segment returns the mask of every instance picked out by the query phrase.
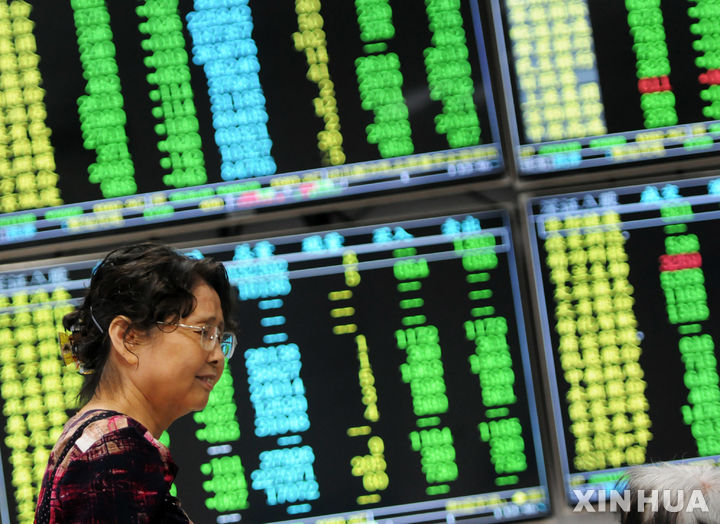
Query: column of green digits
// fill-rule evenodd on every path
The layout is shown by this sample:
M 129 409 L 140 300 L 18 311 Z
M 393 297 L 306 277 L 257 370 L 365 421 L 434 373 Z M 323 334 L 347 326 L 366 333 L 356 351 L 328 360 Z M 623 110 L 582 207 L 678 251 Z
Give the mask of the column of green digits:
M 498 259 L 494 249 L 487 249 L 495 245 L 495 238 L 491 235 L 481 235 L 454 240 L 454 250 L 462 255 L 461 261 L 464 269 L 469 273 L 466 278 L 469 284 L 483 283 L 488 281 L 490 277 L 488 270 L 496 268 L 498 264 Z M 495 307 L 488 305 L 471 308 L 471 316 L 476 317 L 481 317 L 494 315 Z M 471 300 L 490 298 L 487 290 L 476 290 L 468 295 Z
M 429 485 L 454 481 L 458 478 L 458 470 L 456 462 L 456 453 L 453 445 L 454 441 L 450 428 L 446 427 L 426 429 L 411 432 L 409 436 L 412 449 L 421 454 L 422 470 Z M 447 493 L 450 487 L 446 484 L 426 487 L 426 491 L 429 495 Z
M 648 128 L 675 125 L 678 121 L 675 105 L 675 98 L 669 82 L 670 68 L 663 17 L 660 7 L 661 0 L 625 0 L 628 15 L 627 19 L 634 42 L 633 49 L 637 59 L 636 64 L 639 90 L 641 94 L 641 106 L 644 116 L 644 126 Z
M 420 417 L 448 412 L 448 401 L 445 391 L 444 371 L 441 356 L 441 350 L 437 328 L 431 325 L 396 330 L 397 348 L 406 351 L 406 362 L 400 366 L 402 381 L 409 384 L 413 401 L 413 412 Z
M 514 389 L 515 375 L 513 369 L 513 364 L 506 337 L 508 327 L 505 317 L 488 317 L 466 322 L 466 334 L 469 340 L 474 340 L 476 344 L 476 352 L 469 357 L 471 372 L 479 375 L 483 405 L 487 408 L 510 407 L 518 401 Z M 527 467 L 524 441 L 519 420 L 513 417 L 483 422 L 479 425 L 482 440 L 489 443 L 491 460 L 494 465 L 496 473 L 500 475 L 525 471 Z M 509 409 L 487 409 L 488 417 L 508 415 Z
M 699 250 L 699 242 L 696 235 L 677 235 L 666 237 L 666 250 L 667 254 L 660 256 L 661 284 L 665 293 L 668 320 L 673 324 L 680 324 L 706 321 L 709 317 L 709 308 L 707 302 L 707 295 L 704 284 L 705 279 L 702 269 L 702 260 Z M 678 251 L 681 249 L 694 249 L 694 251 Z
M 527 460 L 524 452 L 525 444 L 522 434 L 522 427 L 520 421 L 517 417 L 511 417 L 481 422 L 478 426 L 481 440 L 489 443 L 491 461 L 497 474 L 509 476 L 496 478 L 496 485 L 507 485 L 517 483 L 520 479 L 515 475 L 507 475 L 527 471 Z
M 356 9 L 360 31 L 360 37 L 363 42 L 378 42 L 391 39 L 395 34 L 395 29 L 392 23 L 392 11 L 388 0 L 355 0 Z
M 558 352 L 565 379 L 570 386 L 566 397 L 571 424 L 570 431 L 575 437 L 575 468 L 584 471 L 644 462 L 647 443 L 651 439 L 648 401 L 644 394 L 646 386 L 639 363 L 640 349 L 636 326 L 637 321 L 633 312 L 632 286 L 628 282 L 629 267 L 624 246 L 625 239 L 618 225 L 620 218 L 615 212 L 601 216 L 589 213 L 560 220 L 553 218 L 545 221 L 547 264 L 551 270 L 550 279 L 555 284 L 556 328 L 559 338 Z M 565 235 L 557 234 L 564 229 Z
M 339 165 L 345 163 L 345 154 L 342 147 L 343 137 L 340 131 L 340 123 L 334 85 L 329 73 L 328 66 L 329 58 L 325 33 L 322 28 L 324 21 L 320 13 L 320 0 L 295 0 L 295 9 L 298 16 L 298 32 L 292 34 L 296 51 L 305 53 L 308 66 L 307 78 L 318 85 L 319 91 L 319 96 L 313 99 L 316 116 L 323 119 L 324 129 L 318 133 L 318 148 L 322 153 L 322 165 Z
M 683 422 L 691 427 L 691 433 L 695 439 L 699 455 L 704 456 L 720 454 L 720 437 L 717 427 L 717 421 L 720 416 L 720 392 L 714 341 L 711 335 L 710 334 L 687 335 L 680 338 L 679 347 L 686 370 L 684 377 L 684 382 L 689 391 L 688 398 L 689 405 L 682 406 Z
M 49 294 L 42 288 L 31 293 L 21 292 L 0 299 L 0 308 L 9 312 L 0 315 L 0 379 L 3 385 L 0 391 L 3 401 L 3 413 L 6 418 L 6 445 L 12 450 L 9 461 L 12 466 L 12 478 L 19 523 L 33 522 L 35 505 L 50 451 L 68 418 L 66 410 L 75 405 L 72 401 L 79 390 L 82 377 L 61 365 L 57 340 L 59 320 L 72 307 L 65 301 L 70 295 L 61 289 Z
M 435 117 L 435 128 L 438 133 L 446 135 L 449 146 L 455 148 L 480 144 L 480 126 L 473 97 L 474 91 L 469 55 L 460 7 L 460 2 L 448 2 L 444 0 L 426 0 L 426 11 L 428 16 L 433 46 L 424 50 L 424 59 L 431 99 L 442 101 L 443 112 Z
M 220 512 L 239 510 L 248 508 L 248 490 L 241 459 L 237 454 L 214 458 L 201 466 L 201 473 L 212 478 L 203 483 L 203 490 L 210 495 L 205 501 L 206 508 Z M 211 444 L 236 441 L 240 438 L 240 429 L 236 414 L 237 408 L 234 399 L 234 389 L 230 366 L 226 365 L 221 377 L 210 395 L 208 403 L 205 409 L 193 415 L 195 422 L 205 426 L 196 431 L 196 438 Z
M 404 328 L 396 330 L 395 335 L 397 348 L 406 352 L 406 362 L 400 365 L 401 380 L 409 385 L 414 414 L 418 417 L 417 427 L 441 426 L 441 416 L 448 411 L 448 404 L 438 327 L 427 324 L 426 316 L 421 313 L 424 303 L 421 297 L 401 298 L 400 307 L 407 314 L 402 319 Z M 446 483 L 456 480 L 458 475 L 452 433 L 449 426 L 413 431 L 409 435 L 412 449 L 420 453 L 422 470 L 428 484 L 436 484 L 426 487 L 428 495 L 447 493 L 450 488 Z M 416 254 L 416 248 L 409 247 L 395 250 L 393 256 L 401 258 L 393 265 L 393 273 L 399 282 L 398 289 L 403 292 L 418 292 L 422 286 L 421 280 L 429 276 L 429 267 L 425 258 L 408 258 Z
M 201 466 L 201 472 L 207 476 L 211 475 L 211 479 L 203 482 L 203 490 L 208 493 L 214 493 L 213 497 L 206 499 L 206 507 L 219 512 L 223 512 L 246 509 L 248 505 L 248 491 L 243 468 L 239 455 L 228 455 L 214 458 Z
M 697 266 L 673 270 L 661 270 L 661 284 L 665 294 L 667 315 L 670 323 L 677 324 L 704 321 L 709 318 L 709 309 L 707 303 L 707 296 L 704 283 L 705 277 L 701 267 Z M 666 241 L 675 238 L 667 236 Z
M 361 39 L 365 44 L 364 49 L 367 53 L 378 52 L 376 55 L 359 57 L 355 60 L 355 67 L 362 107 L 365 111 L 372 111 L 374 115 L 374 122 L 366 127 L 368 143 L 377 144 L 381 157 L 386 158 L 412 154 L 414 150 L 408 117 L 409 113 L 402 92 L 403 76 L 400 70 L 400 60 L 396 53 L 380 53 L 388 49 L 384 41 L 394 37 L 395 31 L 392 21 L 392 11 L 388 0 L 355 0 Z
M 688 8 L 688 14 L 690 18 L 698 19 L 696 23 L 691 24 L 690 29 L 695 38 L 692 48 L 700 54 L 695 60 L 695 64 L 704 71 L 699 77 L 699 82 L 707 87 L 700 92 L 701 99 L 707 103 L 702 112 L 704 116 L 711 119 L 720 119 L 720 39 L 716 38 L 720 30 L 720 25 L 717 20 L 720 12 L 720 0 L 689 0 L 694 6 Z
M 720 378 L 718 374 L 714 340 L 710 334 L 706 333 L 702 323 L 707 322 L 710 317 L 699 240 L 696 234 L 687 233 L 687 224 L 682 223 L 691 219 L 693 212 L 689 204 L 678 203 L 661 207 L 662 220 L 675 223 L 665 226 L 665 254 L 660 256 L 660 282 L 665 296 L 668 320 L 672 324 L 677 326 L 680 337 L 678 343 L 682 361 L 685 367 L 683 381 L 688 390 L 688 404 L 680 407 L 684 423 L 690 426 L 692 436 L 695 440 L 699 455 L 706 456 L 720 453 L 720 433 L 717 429 L 717 421 L 720 416 Z
M 468 273 L 466 277 L 468 284 L 479 284 L 482 288 L 469 290 L 468 297 L 473 303 L 471 314 L 476 319 L 465 321 L 464 326 L 466 338 L 475 343 L 475 352 L 468 358 L 471 373 L 478 375 L 486 417 L 500 420 L 483 421 L 478 426 L 482 442 L 488 442 L 491 461 L 499 477 L 495 479 L 496 485 L 504 486 L 516 483 L 520 480 L 514 473 L 525 471 L 527 466 L 521 423 L 516 417 L 509 417 L 510 407 L 517 402 L 514 386 L 515 376 L 510 349 L 507 339 L 508 325 L 505 317 L 495 315 L 494 307 L 485 305 L 493 295 L 492 290 L 486 287 L 490 277 L 489 270 L 497 268 L 498 260 L 494 248 L 496 241 L 494 234 L 478 234 L 453 240 L 456 253 L 461 254 L 463 266 Z
M 90 182 L 99 184 L 103 196 L 107 198 L 136 194 L 137 188 L 134 178 L 135 169 L 128 148 L 128 139 L 125 128 L 127 118 L 123 107 L 124 103 L 116 59 L 109 14 L 104 0 L 70 0 L 73 10 L 81 61 L 86 81 L 86 94 L 78 98 L 78 111 L 85 148 L 97 152 L 96 162 L 90 165 L 88 169 Z
M 163 176 L 163 182 L 170 187 L 185 187 L 205 184 L 207 180 L 199 128 L 190 80 L 190 72 L 181 21 L 178 11 L 178 0 L 145 0 L 144 4 L 136 8 L 137 14 L 148 21 L 139 24 L 140 32 L 149 36 L 140 45 L 151 54 L 144 59 L 144 64 L 155 71 L 147 75 L 148 82 L 158 87 L 150 92 L 150 99 L 157 104 L 152 110 L 153 116 L 163 122 L 155 126 L 155 133 L 166 138 L 158 142 L 158 149 L 167 155 L 160 159 L 161 168 L 170 170 L 170 174 Z
M 0 48 L 0 86 L 3 96 L 0 102 L 0 138 L 3 153 L 0 157 L 0 209 L 4 212 L 58 205 L 62 203 L 57 186 L 58 176 L 55 172 L 54 151 L 50 142 L 50 130 L 45 123 L 47 115 L 44 100 L 44 92 L 41 87 L 42 79 L 38 66 L 39 61 L 33 29 L 34 25 L 29 16 L 33 7 L 27 2 L 18 0 L 8 3 L 0 1 Z

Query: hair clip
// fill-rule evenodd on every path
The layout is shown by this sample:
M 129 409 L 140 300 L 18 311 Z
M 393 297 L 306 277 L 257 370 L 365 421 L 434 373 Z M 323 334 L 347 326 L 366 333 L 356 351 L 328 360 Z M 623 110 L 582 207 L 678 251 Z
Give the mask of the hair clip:
M 77 372 L 82 375 L 86 375 L 94 373 L 94 370 L 87 370 L 81 362 L 77 355 L 78 348 L 77 347 L 77 333 L 68 334 L 64 332 L 59 332 L 58 337 L 60 348 L 60 352 L 65 365 L 69 365 L 74 364 Z

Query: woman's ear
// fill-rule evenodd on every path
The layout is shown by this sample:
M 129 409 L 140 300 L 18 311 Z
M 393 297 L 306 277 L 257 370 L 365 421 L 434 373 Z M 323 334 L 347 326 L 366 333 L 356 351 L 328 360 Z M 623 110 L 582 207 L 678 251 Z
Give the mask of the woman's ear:
M 134 331 L 130 329 L 131 323 L 129 318 L 123 315 L 117 315 L 111 322 L 108 328 L 108 333 L 111 343 L 111 351 L 122 363 L 133 366 L 137 366 L 139 360 L 137 356 L 133 351 L 133 346 L 137 343 Z

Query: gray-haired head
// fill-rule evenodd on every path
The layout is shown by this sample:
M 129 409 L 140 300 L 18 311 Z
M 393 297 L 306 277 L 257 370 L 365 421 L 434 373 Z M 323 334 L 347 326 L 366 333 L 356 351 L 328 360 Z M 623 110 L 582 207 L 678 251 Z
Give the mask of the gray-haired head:
M 720 523 L 720 468 L 705 464 L 659 464 L 635 467 L 630 469 L 624 479 L 627 483 L 626 488 L 630 493 L 631 499 L 629 511 L 621 511 L 621 522 L 625 524 L 703 524 Z

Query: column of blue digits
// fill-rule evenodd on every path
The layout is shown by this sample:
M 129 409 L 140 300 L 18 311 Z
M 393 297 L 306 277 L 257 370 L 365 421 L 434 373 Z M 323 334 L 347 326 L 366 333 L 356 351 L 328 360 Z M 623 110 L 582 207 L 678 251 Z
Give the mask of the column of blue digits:
M 302 438 L 299 434 L 309 429 L 308 405 L 300 372 L 302 367 L 300 350 L 297 344 L 288 341 L 288 335 L 283 330 L 285 317 L 282 313 L 284 298 L 291 290 L 287 261 L 274 255 L 274 245 L 263 240 L 253 246 L 242 244 L 236 247 L 232 262 L 226 264 L 230 282 L 237 287 L 240 300 L 258 300 L 258 308 L 264 314 L 260 324 L 269 331 L 263 337 L 263 346 L 246 349 L 244 354 L 251 402 L 255 412 L 255 436 L 262 438 L 279 436 L 276 449 L 260 452 L 260 467 L 251 473 L 251 488 L 264 491 L 268 505 L 290 504 L 286 509 L 289 514 L 305 513 L 311 509 L 307 502 L 319 498 L 319 487 L 315 477 L 313 465 L 315 458 L 313 450 L 309 445 L 301 446 Z
M 291 343 L 247 349 L 245 354 L 250 396 L 255 412 L 255 434 L 259 437 L 273 436 L 306 431 L 311 426 L 308 417 L 304 385 L 299 373 L 301 368 L 300 353 L 297 345 Z
M 187 15 L 187 26 L 193 41 L 193 62 L 197 65 L 202 65 L 206 74 L 216 142 L 222 155 L 221 176 L 223 180 L 235 180 L 255 176 L 270 175 L 276 173 L 276 165 L 271 153 L 272 142 L 267 129 L 268 114 L 265 108 L 265 101 L 258 73 L 260 69 L 255 42 L 252 38 L 253 22 L 248 0 L 194 0 L 194 10 Z

